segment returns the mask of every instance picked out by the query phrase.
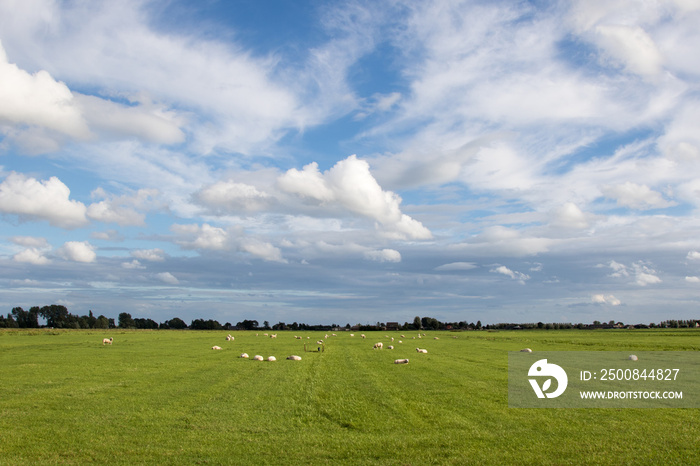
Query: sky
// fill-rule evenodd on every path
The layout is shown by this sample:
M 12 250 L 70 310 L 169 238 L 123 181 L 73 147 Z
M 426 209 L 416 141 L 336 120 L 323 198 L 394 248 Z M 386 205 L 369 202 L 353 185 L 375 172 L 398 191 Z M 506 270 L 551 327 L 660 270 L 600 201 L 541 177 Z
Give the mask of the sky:
M 120 312 L 161 322 L 174 317 L 236 323 L 243 320 L 345 324 L 412 321 L 416 315 L 449 322 L 604 322 L 647 323 L 700 316 L 700 0 L 470 1 L 306 1 L 126 0 L 112 3 L 75 0 L 0 0 L 0 311 L 62 303 L 72 314 L 117 317 Z

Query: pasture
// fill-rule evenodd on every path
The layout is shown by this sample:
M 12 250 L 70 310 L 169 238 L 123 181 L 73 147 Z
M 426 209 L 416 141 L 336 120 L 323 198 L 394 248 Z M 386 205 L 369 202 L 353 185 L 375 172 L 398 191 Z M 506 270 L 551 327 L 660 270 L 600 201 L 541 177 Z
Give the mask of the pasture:
M 279 332 L 276 340 L 262 336 L 263 332 L 145 330 L 65 331 L 43 330 L 0 330 L 0 464 L 82 464 L 89 463 L 150 464 L 368 464 L 393 465 L 464 464 L 700 464 L 700 426 L 697 409 L 509 409 L 507 378 L 508 353 L 528 346 L 536 351 L 603 351 L 700 350 L 700 331 L 692 329 L 434 332 L 419 340 L 412 339 L 418 332 L 365 332 L 367 340 L 342 331 L 327 339 L 325 352 L 304 352 L 304 341 L 314 349 L 323 332 Z M 276 362 L 246 360 L 237 357 L 242 353 L 277 356 Z M 410 364 L 394 365 L 396 358 L 410 358 Z M 301 355 L 302 361 L 285 360 L 291 354 Z M 429 349 L 427 354 L 416 354 L 417 347 Z M 384 350 L 371 348 L 381 340 Z M 113 345 L 101 344 L 113 336 Z M 229 332 L 236 340 L 225 341 Z

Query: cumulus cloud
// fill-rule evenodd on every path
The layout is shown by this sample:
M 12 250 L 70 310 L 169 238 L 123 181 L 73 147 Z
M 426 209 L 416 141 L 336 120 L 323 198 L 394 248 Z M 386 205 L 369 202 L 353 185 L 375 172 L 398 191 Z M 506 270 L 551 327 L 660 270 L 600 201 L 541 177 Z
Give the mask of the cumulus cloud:
M 385 230 L 386 234 L 405 239 L 429 239 L 433 236 L 422 223 L 402 213 L 400 208 L 401 198 L 391 191 L 384 191 L 371 174 L 368 163 L 353 155 L 337 163 L 328 171 L 321 173 L 316 163 L 307 164 L 302 170 L 291 169 L 278 178 L 278 184 L 283 191 L 320 203 L 340 207 L 352 213 L 377 221 Z
M 369 260 L 380 262 L 394 262 L 396 263 L 401 262 L 401 254 L 397 251 L 393 249 L 383 249 L 379 250 L 372 250 L 364 252 L 364 257 Z
M 629 182 L 623 184 L 608 186 L 601 189 L 603 193 L 607 198 L 615 199 L 618 205 L 634 209 L 643 210 L 668 207 L 676 204 L 666 200 L 659 192 L 651 190 L 648 186 Z
M 592 297 L 592 302 L 595 304 L 607 304 L 613 306 L 619 306 L 622 302 L 613 295 L 595 294 Z
M 132 256 L 138 259 L 150 261 L 155 262 L 161 262 L 165 260 L 165 252 L 159 248 L 154 248 L 156 249 L 138 250 L 131 251 Z
M 526 274 L 520 272 L 514 271 L 505 266 L 501 265 L 493 268 L 489 272 L 501 274 L 509 277 L 517 281 L 522 284 L 525 284 L 525 281 L 530 279 L 530 276 Z
M 151 189 L 141 189 L 131 196 L 110 196 L 101 189 L 98 189 L 92 192 L 92 197 L 98 197 L 105 198 L 105 200 L 90 204 L 87 209 L 87 216 L 91 219 L 108 223 L 116 223 L 123 226 L 131 225 L 140 226 L 145 224 L 145 214 L 138 210 L 150 208 L 148 207 L 153 204 L 153 199 L 159 194 L 157 190 Z
M 34 264 L 35 265 L 43 265 L 47 264 L 51 262 L 46 256 L 45 258 L 44 252 L 39 249 L 35 248 L 28 248 L 18 253 L 13 256 L 13 260 L 17 262 Z
M 71 241 L 65 243 L 57 252 L 62 257 L 67 260 L 76 262 L 89 263 L 96 261 L 97 256 L 92 245 L 86 241 L 78 242 L 80 241 Z
M 161 281 L 167 284 L 171 285 L 175 285 L 179 284 L 179 280 L 172 274 L 169 272 L 164 272 L 156 274 L 156 278 Z
M 700 277 L 694 276 L 686 276 L 685 279 L 686 282 L 691 283 L 700 283 Z
M 636 262 L 628 266 L 624 265 L 613 260 L 607 265 L 614 271 L 609 276 L 616 278 L 625 278 L 630 277 L 634 279 L 634 283 L 640 286 L 644 286 L 661 283 L 663 281 L 658 277 L 657 272 L 648 265 L 641 261 Z
M 130 262 L 125 262 L 121 264 L 122 268 L 135 270 L 136 269 L 145 269 L 146 267 L 141 264 L 138 260 L 135 259 Z
M 22 126 L 38 127 L 53 131 L 59 134 L 81 139 L 89 137 L 89 129 L 76 104 L 72 93 L 64 83 L 54 80 L 48 72 L 42 70 L 32 75 L 10 63 L 3 47 L 0 42 L 0 93 L 0 123 Z
M 569 202 L 554 210 L 552 214 L 552 225 L 557 227 L 577 229 L 583 229 L 589 227 L 589 222 L 587 217 L 576 204 Z
M 176 242 L 184 248 L 202 251 L 242 251 L 267 261 L 285 262 L 279 248 L 270 243 L 257 238 L 246 236 L 240 228 L 226 229 L 205 224 L 201 225 L 173 225 L 170 229 L 178 235 Z
M 0 185 L 0 212 L 17 215 L 21 218 L 26 218 L 46 220 L 52 225 L 70 229 L 86 225 L 88 221 L 86 217 L 86 206 L 80 202 L 70 199 L 70 189 L 56 177 L 41 181 L 12 171 Z
M 686 257 L 687 257 L 688 260 L 700 260 L 700 252 L 696 251 L 689 251 Z
M 259 211 L 267 207 L 272 200 L 271 196 L 251 185 L 232 181 L 220 181 L 206 187 L 194 194 L 194 199 L 202 205 L 216 212 L 230 213 Z
M 22 246 L 36 248 L 46 248 L 50 246 L 46 238 L 41 237 L 23 236 L 14 236 L 9 238 L 12 243 Z
M 455 249 L 467 251 L 472 254 L 486 255 L 490 255 L 494 254 L 517 257 L 535 255 L 548 251 L 552 240 L 544 237 L 529 237 L 517 229 L 497 225 L 485 228 L 482 232 L 467 242 L 456 245 Z

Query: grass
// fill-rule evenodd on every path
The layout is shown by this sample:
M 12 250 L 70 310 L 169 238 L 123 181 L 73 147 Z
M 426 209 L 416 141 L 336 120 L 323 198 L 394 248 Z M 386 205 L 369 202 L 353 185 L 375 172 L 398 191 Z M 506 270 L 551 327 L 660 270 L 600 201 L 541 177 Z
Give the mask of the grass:
M 0 464 L 79 464 L 105 462 L 128 464 L 556 464 L 700 464 L 700 430 L 695 409 L 508 409 L 507 352 L 521 349 L 581 351 L 700 350 L 700 333 L 695 330 L 657 330 L 428 332 L 428 338 L 412 341 L 415 332 L 367 333 L 367 340 L 341 332 L 328 339 L 325 352 L 303 353 L 303 343 L 290 332 L 279 332 L 277 340 L 250 332 L 234 332 L 235 341 L 225 341 L 226 332 L 166 331 L 0 331 Z M 371 350 L 374 343 L 404 333 L 408 338 L 394 350 Z M 278 362 L 259 362 L 237 358 L 242 353 L 277 356 Z M 313 343 L 322 332 L 296 332 Z M 393 365 L 394 358 L 410 357 L 409 365 Z M 104 336 L 114 336 L 114 346 L 101 345 Z M 301 354 L 302 362 L 284 360 L 289 354 Z M 427 347 L 429 354 L 416 354 L 415 346 Z M 211 351 L 214 344 L 224 347 L 223 351 Z

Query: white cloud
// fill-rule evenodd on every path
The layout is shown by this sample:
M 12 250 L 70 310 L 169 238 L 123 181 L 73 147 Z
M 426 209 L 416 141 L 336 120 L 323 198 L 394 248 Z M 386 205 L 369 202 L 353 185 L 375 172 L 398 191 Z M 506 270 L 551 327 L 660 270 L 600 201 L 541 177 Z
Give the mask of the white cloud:
M 179 280 L 172 274 L 169 272 L 164 272 L 156 274 L 156 278 L 161 281 L 167 284 L 171 285 L 175 285 L 179 284 Z
M 471 270 L 476 268 L 479 266 L 475 263 L 471 262 L 454 262 L 452 263 L 444 264 L 439 266 L 434 269 L 437 271 L 462 271 Z
M 272 199 L 270 195 L 258 189 L 254 186 L 248 184 L 231 181 L 220 181 L 212 185 L 206 187 L 194 194 L 194 198 L 203 205 L 217 212 L 219 211 L 232 213 L 239 212 L 249 212 L 258 211 L 268 207 Z
M 654 75 L 660 72 L 663 62 L 663 58 L 654 41 L 640 26 L 608 25 L 600 25 L 595 28 L 597 43 L 612 59 L 620 63 L 631 72 L 643 75 Z
M 609 198 L 615 199 L 618 205 L 635 209 L 643 210 L 668 207 L 676 204 L 668 201 L 658 192 L 652 190 L 647 186 L 629 182 L 623 184 L 605 187 L 601 190 L 605 196 Z
M 490 270 L 490 272 L 495 273 L 501 274 L 509 277 L 515 280 L 519 281 L 519 283 L 524 284 L 526 280 L 530 279 L 529 275 L 516 271 L 514 271 L 505 266 L 500 265 Z
M 686 276 L 685 279 L 686 282 L 693 283 L 700 283 L 700 277 L 694 276 Z
M 40 250 L 36 248 L 28 248 L 13 256 L 13 260 L 17 262 L 28 263 L 36 265 L 43 265 L 47 264 L 51 262 L 48 258 L 44 256 L 44 253 Z
M 278 178 L 278 185 L 282 190 L 308 200 L 312 200 L 327 207 L 341 207 L 350 212 L 375 220 L 384 228 L 386 233 L 400 238 L 419 239 L 430 239 L 433 235 L 420 222 L 402 213 L 400 209 L 401 198 L 393 192 L 383 190 L 370 172 L 368 163 L 353 155 L 339 162 L 327 171 L 321 174 L 316 163 L 307 164 L 302 170 L 291 169 Z
M 41 237 L 23 236 L 15 236 L 9 238 L 12 243 L 23 246 L 33 248 L 46 248 L 50 246 L 46 238 Z
M 0 185 L 0 212 L 36 219 L 47 220 L 51 225 L 71 229 L 86 225 L 88 221 L 86 217 L 86 207 L 80 202 L 70 199 L 70 189 L 56 177 L 52 177 L 48 180 L 40 181 L 12 171 Z
M 116 223 L 123 226 L 131 225 L 142 226 L 145 222 L 145 215 L 138 210 L 147 209 L 154 203 L 153 200 L 159 194 L 157 190 L 153 189 L 141 189 L 132 196 L 110 196 L 101 189 L 98 189 L 92 192 L 93 197 L 102 197 L 106 198 L 105 200 L 90 204 L 87 209 L 87 216 L 91 219 L 101 221 L 107 223 Z
M 57 252 L 62 257 L 67 260 L 76 262 L 89 263 L 96 261 L 97 256 L 92 245 L 86 241 L 78 242 L 80 241 L 71 241 L 65 243 Z
M 642 261 L 634 262 L 630 267 L 612 260 L 610 261 L 608 266 L 614 271 L 610 276 L 616 278 L 621 278 L 634 277 L 634 283 L 640 286 L 644 286 L 661 283 L 663 281 L 657 276 L 657 272 Z
M 19 126 L 25 125 L 42 128 L 64 135 L 80 139 L 86 139 L 90 133 L 87 125 L 75 103 L 72 93 L 64 83 L 54 80 L 48 72 L 42 70 L 32 75 L 10 63 L 3 47 L 0 42 L 0 109 L 0 123 L 7 123 Z
M 138 250 L 131 251 L 132 256 L 138 259 L 150 261 L 155 262 L 161 262 L 165 260 L 165 252 L 159 248 L 154 248 L 156 249 Z
M 688 260 L 700 260 L 700 252 L 696 251 L 689 251 L 686 257 L 687 257 Z
M 272 244 L 261 239 L 245 235 L 240 228 L 223 229 L 206 224 L 200 225 L 173 225 L 170 229 L 180 237 L 175 242 L 186 249 L 192 249 L 202 251 L 242 251 L 267 261 L 286 262 L 278 248 Z
M 372 250 L 364 252 L 364 257 L 369 260 L 380 262 L 394 262 L 396 263 L 401 262 L 401 254 L 397 251 L 393 249 L 383 249 L 379 250 Z
M 557 227 L 577 229 L 583 229 L 588 227 L 589 223 L 587 215 L 583 213 L 577 205 L 571 202 L 569 202 L 554 210 L 552 214 L 552 225 Z
M 253 238 L 245 238 L 240 241 L 239 248 L 243 251 L 248 253 L 256 257 L 269 261 L 285 263 L 287 262 L 282 256 L 280 249 L 270 243 Z
M 135 259 L 130 262 L 125 262 L 121 264 L 122 267 L 126 269 L 145 269 L 146 267 L 141 264 L 138 260 Z
M 592 302 L 595 304 L 608 304 L 612 306 L 619 306 L 622 302 L 613 295 L 596 294 L 592 296 Z

